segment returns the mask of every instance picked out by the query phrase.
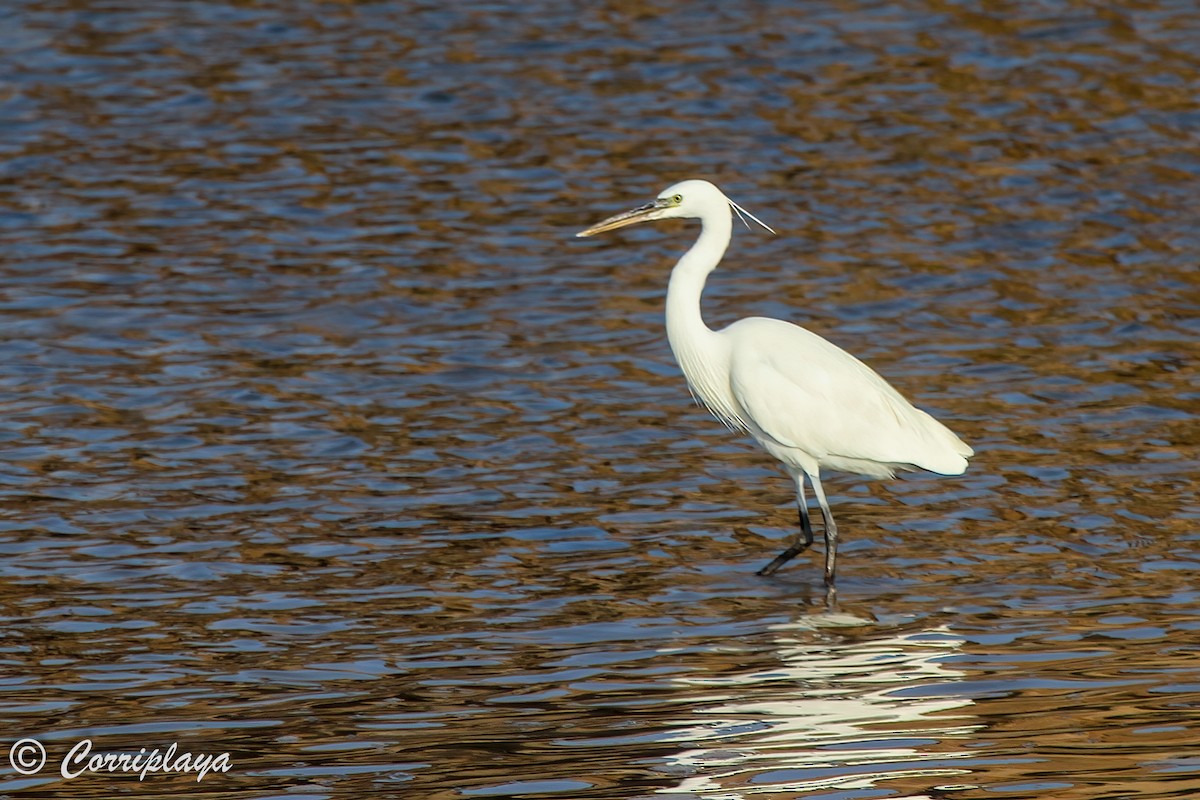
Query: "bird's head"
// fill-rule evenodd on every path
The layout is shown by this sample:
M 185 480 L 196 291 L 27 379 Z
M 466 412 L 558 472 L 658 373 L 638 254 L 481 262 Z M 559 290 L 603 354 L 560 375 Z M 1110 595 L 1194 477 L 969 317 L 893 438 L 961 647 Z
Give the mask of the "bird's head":
M 743 214 L 756 222 L 769 232 L 774 233 L 772 229 L 728 198 L 714 185 L 708 181 L 695 179 L 679 182 L 662 191 L 654 201 L 606 219 L 601 222 L 578 233 L 578 237 L 586 237 L 639 223 L 670 218 L 699 218 L 703 220 L 732 209 L 745 221 Z

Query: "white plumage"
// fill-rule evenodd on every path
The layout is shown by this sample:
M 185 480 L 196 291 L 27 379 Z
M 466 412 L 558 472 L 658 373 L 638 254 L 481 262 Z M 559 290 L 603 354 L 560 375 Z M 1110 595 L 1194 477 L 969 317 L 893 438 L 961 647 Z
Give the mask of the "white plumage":
M 759 572 L 769 575 L 813 542 L 804 493 L 804 477 L 812 484 L 824 516 L 826 549 L 825 583 L 834 584 L 837 532 L 819 477 L 821 467 L 877 478 L 891 478 L 897 469 L 919 468 L 945 475 L 962 474 L 973 451 L 944 425 L 914 406 L 864 363 L 821 337 L 791 323 L 759 316 L 740 320 L 716 332 L 702 320 L 700 301 L 706 279 L 719 263 L 731 239 L 733 210 L 763 224 L 706 181 L 688 180 L 667 188 L 654 202 L 609 218 L 577 235 L 588 236 L 641 222 L 674 217 L 700 218 L 702 234 L 672 270 L 666 304 L 667 333 L 670 345 L 694 396 L 728 427 L 749 433 L 766 451 L 781 461 L 795 482 L 802 531 L 795 543 Z

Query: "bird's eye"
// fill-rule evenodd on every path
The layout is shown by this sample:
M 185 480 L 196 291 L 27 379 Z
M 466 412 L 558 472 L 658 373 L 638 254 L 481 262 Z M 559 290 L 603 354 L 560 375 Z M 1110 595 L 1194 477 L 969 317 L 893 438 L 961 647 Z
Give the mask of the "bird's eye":
M 671 199 L 672 202 L 677 205 L 682 202 L 683 198 L 681 194 L 675 194 Z

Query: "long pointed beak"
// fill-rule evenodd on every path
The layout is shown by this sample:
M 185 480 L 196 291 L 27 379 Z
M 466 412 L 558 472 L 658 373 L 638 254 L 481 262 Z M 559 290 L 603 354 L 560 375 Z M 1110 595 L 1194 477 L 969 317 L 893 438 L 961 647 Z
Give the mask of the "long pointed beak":
M 610 217 L 576 234 L 577 237 L 587 237 L 639 223 L 657 219 L 665 207 L 661 202 L 656 201 Z

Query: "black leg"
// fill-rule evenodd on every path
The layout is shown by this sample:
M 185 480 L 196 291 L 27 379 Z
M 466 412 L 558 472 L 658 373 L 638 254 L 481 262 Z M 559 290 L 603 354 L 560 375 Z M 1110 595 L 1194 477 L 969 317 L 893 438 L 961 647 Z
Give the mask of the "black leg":
M 824 581 L 827 587 L 833 587 L 836 575 L 836 557 L 838 537 L 838 532 L 819 478 L 812 478 L 813 487 L 822 511 L 824 523 L 824 535 L 826 547 Z
M 774 574 L 779 568 L 813 544 L 814 538 L 806 505 L 801 498 L 798 502 L 801 532 L 793 544 L 781 553 L 766 566 L 757 572 L 759 576 L 768 576 Z

